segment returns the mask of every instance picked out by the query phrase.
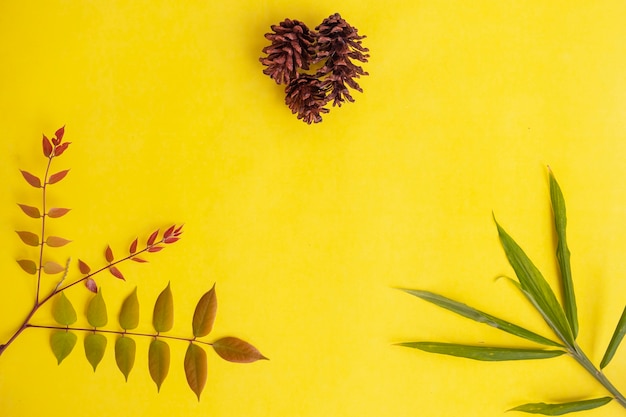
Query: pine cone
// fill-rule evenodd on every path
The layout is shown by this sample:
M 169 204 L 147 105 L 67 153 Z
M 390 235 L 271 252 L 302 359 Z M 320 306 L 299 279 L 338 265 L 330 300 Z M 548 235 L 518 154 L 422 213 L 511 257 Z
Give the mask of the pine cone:
M 269 56 L 261 57 L 260 62 L 267 67 L 263 72 L 275 80 L 277 84 L 288 84 L 294 79 L 298 77 L 298 69 L 308 70 L 311 62 L 313 62 L 315 55 L 315 48 L 314 46 L 316 34 L 312 31 L 303 23 L 297 20 L 286 19 L 278 25 L 272 25 L 271 28 L 274 32 L 265 34 L 265 37 L 273 43 L 261 51 Z
M 346 100 L 353 102 L 354 100 L 350 94 L 347 86 L 360 92 L 363 90 L 354 79 L 367 74 L 361 67 L 354 64 L 352 60 L 367 62 L 369 57 L 367 53 L 369 50 L 361 45 L 361 41 L 365 36 L 358 36 L 358 30 L 346 22 L 339 14 L 335 13 L 324 20 L 316 29 L 318 31 L 317 44 L 318 50 L 316 58 L 318 62 L 326 59 L 324 66 L 317 71 L 318 78 L 325 78 L 322 88 L 328 90 L 327 102 L 333 101 L 333 106 L 340 106 Z
M 292 80 L 286 88 L 286 97 L 285 102 L 294 114 L 297 113 L 297 118 L 302 120 L 308 124 L 313 122 L 318 123 L 322 121 L 321 114 L 330 112 L 324 107 L 327 102 L 325 92 L 322 86 L 322 82 L 314 76 L 304 74 Z

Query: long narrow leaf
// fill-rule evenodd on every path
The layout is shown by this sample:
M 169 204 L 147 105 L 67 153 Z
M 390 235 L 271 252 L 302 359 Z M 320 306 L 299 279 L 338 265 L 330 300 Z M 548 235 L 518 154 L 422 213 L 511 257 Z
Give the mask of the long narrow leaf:
M 496 221 L 497 228 L 501 243 L 506 255 L 520 282 L 522 288 L 533 304 L 543 316 L 547 323 L 564 342 L 570 346 L 574 346 L 574 338 L 568 321 L 563 310 L 550 286 L 540 272 L 521 248 L 517 244 Z
M 609 344 L 601 362 L 600 367 L 602 369 L 607 366 L 613 357 L 623 338 L 626 333 L 626 307 L 625 307 Z
M 554 217 L 554 223 L 557 236 L 557 245 L 556 254 L 559 266 L 563 291 L 564 310 L 572 331 L 574 339 L 578 336 L 578 322 L 576 300 L 571 273 L 570 254 L 566 239 L 566 228 L 567 222 L 565 201 L 561 189 L 551 170 L 549 174 L 550 180 L 550 193 L 551 201 Z
M 508 348 L 481 346 L 475 346 L 434 342 L 406 342 L 398 345 L 413 348 L 428 352 L 483 361 L 502 361 L 521 360 L 542 359 L 556 357 L 565 353 L 564 351 L 558 350 L 528 349 L 516 348 Z
M 588 410 L 598 408 L 607 404 L 614 398 L 611 397 L 603 397 L 594 399 L 564 403 L 551 404 L 541 403 L 530 403 L 518 406 L 507 411 L 517 411 L 534 414 L 538 414 L 552 416 L 557 416 L 575 412 Z
M 437 294 L 431 292 L 418 290 L 403 289 L 403 291 L 467 318 L 493 327 L 514 335 L 537 343 L 552 346 L 561 347 L 563 346 L 540 335 L 523 328 L 461 303 Z

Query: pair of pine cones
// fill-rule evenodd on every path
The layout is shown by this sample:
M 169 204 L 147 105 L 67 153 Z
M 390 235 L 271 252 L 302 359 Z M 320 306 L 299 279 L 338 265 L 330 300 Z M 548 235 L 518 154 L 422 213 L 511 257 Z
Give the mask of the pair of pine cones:
M 261 51 L 268 56 L 260 58 L 261 63 L 266 67 L 263 72 L 280 84 L 286 84 L 286 94 L 285 103 L 298 118 L 309 124 L 322 122 L 322 114 L 330 112 L 326 105 L 331 102 L 335 106 L 340 106 L 346 101 L 355 101 L 350 94 L 349 88 L 362 92 L 361 88 L 355 79 L 369 74 L 351 61 L 367 62 L 369 57 L 367 48 L 361 46 L 361 40 L 366 37 L 358 35 L 358 31 L 336 13 L 325 19 L 313 32 L 304 23 L 297 20 L 286 19 L 278 25 L 271 25 L 272 32 L 264 35 L 272 43 Z

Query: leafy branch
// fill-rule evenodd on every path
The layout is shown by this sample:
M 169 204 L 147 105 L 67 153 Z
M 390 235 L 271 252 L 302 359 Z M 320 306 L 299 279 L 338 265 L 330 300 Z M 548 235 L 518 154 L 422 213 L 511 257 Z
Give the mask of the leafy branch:
M 25 245 L 38 248 L 37 260 L 21 259 L 16 261 L 23 271 L 36 277 L 36 288 L 33 306 L 24 319 L 7 341 L 0 345 L 0 357 L 27 328 L 34 328 L 54 330 L 50 338 L 50 346 L 59 364 L 72 352 L 77 340 L 76 332 L 85 332 L 84 348 L 87 359 L 95 371 L 105 352 L 107 343 L 106 335 L 118 335 L 115 345 L 115 354 L 118 367 L 127 380 L 134 363 L 136 349 L 134 339 L 130 336 L 152 338 L 148 354 L 150 375 L 159 389 L 169 371 L 169 346 L 165 340 L 180 340 L 190 343 L 183 363 L 189 386 L 199 399 L 206 382 L 207 372 L 206 353 L 200 345 L 210 346 L 223 359 L 231 362 L 246 363 L 266 359 L 253 345 L 234 337 L 225 337 L 212 342 L 198 339 L 209 334 L 212 329 L 217 310 L 215 286 L 202 296 L 196 307 L 192 324 L 192 337 L 187 338 L 164 334 L 172 328 L 174 315 L 173 298 L 169 283 L 155 302 L 152 324 L 156 333 L 142 333 L 131 331 L 139 326 L 139 304 L 136 288 L 124 301 L 119 316 L 120 330 L 102 328 L 108 323 L 106 304 L 95 278 L 105 271 L 120 280 L 126 280 L 119 267 L 127 261 L 146 263 L 145 255 L 162 251 L 168 245 L 175 243 L 181 238 L 183 226 L 173 225 L 161 232 L 158 228 L 148 237 L 144 246 L 140 249 L 137 237 L 130 243 L 127 256 L 117 259 L 108 245 L 104 252 L 105 265 L 94 270 L 85 262 L 79 259 L 77 266 L 81 276 L 65 282 L 70 272 L 70 259 L 64 266 L 47 258 L 46 248 L 57 248 L 70 244 L 71 240 L 58 236 L 47 234 L 47 219 L 55 219 L 66 215 L 71 209 L 58 207 L 47 208 L 47 187 L 61 181 L 68 175 L 69 169 L 62 170 L 50 175 L 53 160 L 62 155 L 68 148 L 71 142 L 63 142 L 65 127 L 56 130 L 54 137 L 50 139 L 43 135 L 42 143 L 43 153 L 47 160 L 45 172 L 42 178 L 21 169 L 22 176 L 30 186 L 41 190 L 41 208 L 18 203 L 23 213 L 32 218 L 40 220 L 40 234 L 29 231 L 16 231 L 17 235 Z M 91 328 L 69 327 L 77 321 L 77 313 L 64 292 L 80 282 L 94 294 L 88 305 L 86 316 Z M 33 319 L 38 311 L 51 300 L 55 300 L 52 309 L 53 316 L 58 325 L 35 324 Z M 42 295 L 46 275 L 60 275 L 60 279 L 46 295 Z
M 489 325 L 500 330 L 543 346 L 535 348 L 496 347 L 434 342 L 407 342 L 400 345 L 428 352 L 484 361 L 498 361 L 544 359 L 560 356 L 566 354 L 570 356 L 599 382 L 611 396 L 557 404 L 531 403 L 521 405 L 509 410 L 544 415 L 559 415 L 601 407 L 614 400 L 626 409 L 626 398 L 609 380 L 602 371 L 610 362 L 626 332 L 626 307 L 624 310 L 598 369 L 576 342 L 578 331 L 578 316 L 570 263 L 570 253 L 566 240 L 566 227 L 567 223 L 565 201 L 560 187 L 551 171 L 549 172 L 550 194 L 554 224 L 557 239 L 556 258 L 558 264 L 563 302 L 559 303 L 554 292 L 541 273 L 521 248 L 507 233 L 494 218 L 500 241 L 506 256 L 518 279 L 509 279 L 541 315 L 554 334 L 554 338 L 548 338 L 444 296 L 426 291 L 410 289 L 402 289 L 407 293 L 477 322 Z

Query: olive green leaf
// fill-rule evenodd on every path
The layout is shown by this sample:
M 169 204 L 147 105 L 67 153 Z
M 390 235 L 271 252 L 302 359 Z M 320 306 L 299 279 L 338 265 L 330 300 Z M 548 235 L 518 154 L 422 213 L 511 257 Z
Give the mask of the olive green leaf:
M 162 340 L 154 339 L 151 343 L 149 349 L 149 356 L 148 358 L 149 370 L 151 377 L 156 384 L 159 392 L 160 388 L 168 373 L 170 364 L 170 349 L 168 344 Z
M 53 316 L 56 322 L 67 327 L 77 321 L 77 314 L 68 298 L 67 298 L 62 291 L 57 297 L 54 304 L 53 303 L 52 312 Z
M 601 362 L 600 367 L 602 369 L 607 366 L 613 357 L 623 338 L 626 333 L 626 307 L 623 311 L 619 321 L 609 344 Z
M 105 336 L 101 334 L 97 333 L 90 333 L 85 336 L 84 343 L 84 348 L 86 357 L 89 362 L 92 366 L 95 373 L 98 364 L 99 364 L 103 357 L 106 349 L 107 344 L 107 340 Z
M 211 331 L 215 320 L 217 309 L 217 301 L 215 289 L 215 283 L 210 290 L 202 296 L 197 305 L 193 316 L 192 325 L 193 333 L 194 337 L 202 337 L 208 335 Z
M 511 323 L 488 314 L 456 301 L 434 293 L 426 291 L 406 289 L 401 289 L 410 294 L 467 318 L 493 327 L 522 338 L 541 344 L 559 347 L 563 346 L 542 336 Z
M 153 314 L 153 328 L 159 333 L 168 331 L 172 328 L 174 315 L 173 298 L 169 282 L 167 286 L 159 295 L 155 303 Z
M 133 368 L 136 354 L 136 344 L 134 340 L 129 337 L 123 336 L 116 339 L 115 349 L 115 353 L 116 363 L 119 369 L 125 377 L 126 382 L 130 372 Z
M 573 402 L 552 404 L 540 403 L 531 403 L 518 406 L 509 410 L 510 411 L 515 411 L 552 416 L 563 415 L 569 413 L 588 410 L 598 408 L 609 403 L 614 398 L 610 397 L 602 397 L 594 399 Z
M 567 244 L 566 237 L 566 228 L 567 222 L 565 201 L 560 187 L 554 176 L 552 170 L 549 171 L 550 185 L 550 195 L 554 218 L 554 222 L 557 238 L 557 245 L 556 256 L 558 261 L 561 277 L 561 282 L 563 290 L 563 296 L 565 313 L 569 323 L 574 339 L 578 336 L 578 322 L 576 301 L 571 272 L 570 257 L 570 251 Z
M 91 299 L 88 305 L 86 314 L 89 324 L 94 327 L 102 327 L 106 325 L 108 321 L 106 304 L 102 295 L 102 291 L 98 291 Z
M 431 342 L 406 342 L 398 345 L 417 349 L 428 352 L 484 361 L 501 361 L 522 360 L 541 359 L 550 358 L 562 355 L 567 352 L 559 350 L 527 349 L 521 348 L 508 348 L 464 345 L 447 343 Z
M 77 340 L 77 336 L 73 333 L 68 331 L 55 331 L 51 334 L 50 341 L 50 345 L 59 365 L 70 353 L 73 349 L 75 345 Z
M 214 342 L 212 346 L 217 354 L 223 359 L 230 362 L 241 363 L 250 363 L 259 360 L 267 360 L 267 358 L 260 353 L 256 348 L 249 343 L 235 337 L 225 337 Z
M 574 338 L 569 323 L 561 306 L 557 300 L 555 295 L 547 282 L 540 272 L 521 248 L 517 244 L 496 221 L 496 225 L 501 243 L 510 264 L 514 270 L 524 292 L 532 303 L 542 315 L 547 323 L 563 342 L 572 347 L 575 343 Z
M 205 350 L 199 346 L 193 343 L 190 343 L 187 349 L 184 360 L 184 368 L 187 381 L 189 386 L 196 395 L 199 401 L 200 400 L 200 396 L 205 386 L 207 377 L 207 358 Z
M 136 286 L 132 293 L 124 300 L 120 311 L 119 320 L 120 326 L 125 330 L 130 330 L 134 329 L 138 326 L 139 320 L 139 302 L 137 294 L 137 290 Z

